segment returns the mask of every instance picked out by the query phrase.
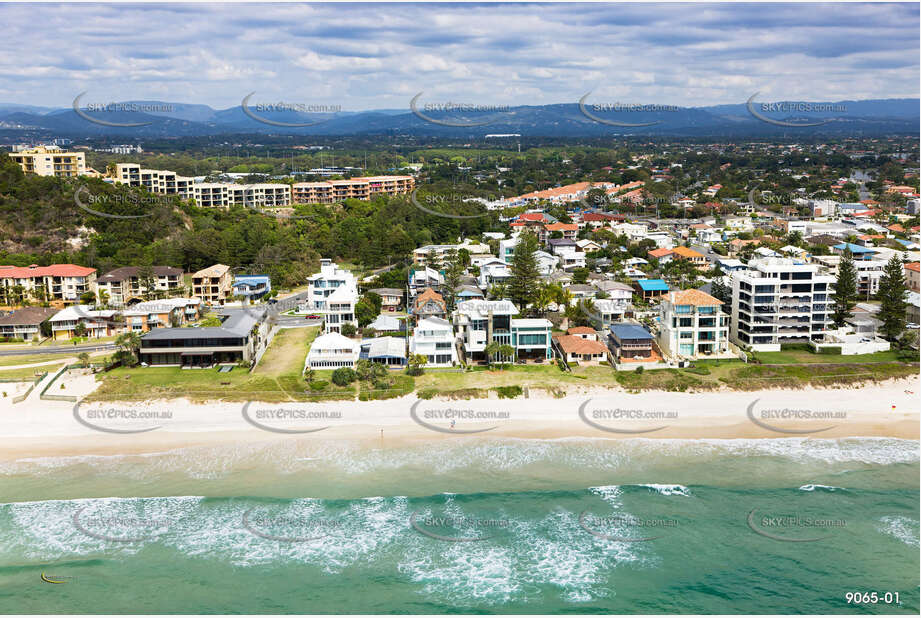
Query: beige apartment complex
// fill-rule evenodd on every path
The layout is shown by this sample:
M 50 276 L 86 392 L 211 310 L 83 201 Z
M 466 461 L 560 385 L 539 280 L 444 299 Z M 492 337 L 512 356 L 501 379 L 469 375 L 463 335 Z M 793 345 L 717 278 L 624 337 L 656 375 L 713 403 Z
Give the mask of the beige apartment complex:
M 392 195 L 410 193 L 414 187 L 414 178 L 410 176 L 375 176 L 331 181 L 297 183 L 292 186 L 293 198 L 293 203 L 313 203 L 328 204 L 347 199 L 369 200 L 378 195 Z
M 44 176 L 67 177 L 75 177 L 86 174 L 85 153 L 64 151 L 56 146 L 40 146 L 33 148 L 9 154 L 10 158 L 20 165 L 24 173 Z
M 192 274 L 192 296 L 208 304 L 222 304 L 232 297 L 232 278 L 229 266 L 217 264 Z
M 96 292 L 96 269 L 72 264 L 56 264 L 48 266 L 40 266 L 33 264 L 27 267 L 0 265 L 0 288 L 5 296 L 19 295 L 36 300 L 47 300 L 76 301 L 86 292 Z M 18 298 L 19 302 L 25 298 Z

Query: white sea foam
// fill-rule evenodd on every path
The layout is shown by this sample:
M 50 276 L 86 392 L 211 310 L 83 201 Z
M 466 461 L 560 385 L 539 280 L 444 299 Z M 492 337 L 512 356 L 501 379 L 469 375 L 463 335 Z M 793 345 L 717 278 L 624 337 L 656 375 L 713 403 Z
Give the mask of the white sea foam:
M 799 487 L 798 489 L 802 491 L 806 491 L 810 492 L 818 490 L 821 491 L 827 491 L 831 492 L 838 491 L 845 491 L 845 489 L 840 487 L 818 484 L 806 484 Z
M 883 533 L 894 537 L 903 543 L 912 547 L 918 548 L 921 543 L 919 540 L 919 521 L 899 514 L 899 516 L 885 516 L 879 519 L 880 523 L 878 530 Z
M 688 497 L 690 496 L 690 490 L 685 486 L 678 484 L 639 484 L 636 486 L 645 487 L 651 489 L 662 495 L 668 496 L 677 495 Z

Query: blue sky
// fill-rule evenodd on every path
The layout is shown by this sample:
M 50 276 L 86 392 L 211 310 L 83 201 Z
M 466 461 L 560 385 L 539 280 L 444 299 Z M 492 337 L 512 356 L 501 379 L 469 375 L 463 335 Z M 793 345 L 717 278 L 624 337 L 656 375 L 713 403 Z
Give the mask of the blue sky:
M 423 101 L 502 105 L 573 103 L 592 90 L 589 102 L 662 103 L 687 106 L 742 102 L 759 90 L 758 100 L 826 100 L 915 97 L 919 95 L 919 4 L 827 4 L 186 4 L 134 5 L 130 4 L 0 5 L 0 102 L 68 107 L 78 93 L 88 91 L 82 103 L 127 100 L 162 100 L 230 107 L 255 90 L 253 101 L 337 105 L 346 110 L 391 108 L 406 109 L 412 96 L 424 90 Z

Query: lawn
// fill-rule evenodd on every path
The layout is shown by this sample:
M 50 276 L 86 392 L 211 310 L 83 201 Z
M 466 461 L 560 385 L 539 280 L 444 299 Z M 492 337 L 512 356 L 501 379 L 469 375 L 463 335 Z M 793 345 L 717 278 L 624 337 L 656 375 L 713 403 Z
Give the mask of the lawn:
M 60 369 L 63 365 L 63 363 L 56 365 L 49 365 L 40 367 L 21 369 L 0 370 L 0 381 L 5 380 L 13 380 L 32 381 L 36 376 L 36 372 L 39 374 L 46 372 L 53 373 Z
M 309 345 L 317 335 L 318 327 L 282 329 L 275 336 L 257 367 L 250 373 L 238 366 L 228 373 L 219 373 L 218 368 L 202 369 L 182 369 L 178 367 L 148 367 L 118 368 L 96 377 L 102 383 L 96 391 L 89 396 L 87 400 L 138 400 L 185 397 L 195 401 L 223 400 L 228 401 L 241 401 L 256 400 L 272 402 L 354 398 L 357 392 L 356 384 L 341 388 L 331 384 L 321 392 L 311 391 L 301 374 Z M 317 372 L 317 380 L 329 381 L 331 372 Z
M 0 356 L 0 367 L 21 365 L 39 363 L 58 360 L 63 360 L 70 357 L 66 354 L 59 354 L 48 353 L 44 354 L 15 355 L 7 356 Z M 77 357 L 77 351 L 72 355 Z
M 899 351 L 893 350 L 868 354 L 851 355 L 831 354 L 819 354 L 804 348 L 783 349 L 779 352 L 756 352 L 754 356 L 764 364 L 852 364 L 882 362 L 897 362 L 900 357 Z

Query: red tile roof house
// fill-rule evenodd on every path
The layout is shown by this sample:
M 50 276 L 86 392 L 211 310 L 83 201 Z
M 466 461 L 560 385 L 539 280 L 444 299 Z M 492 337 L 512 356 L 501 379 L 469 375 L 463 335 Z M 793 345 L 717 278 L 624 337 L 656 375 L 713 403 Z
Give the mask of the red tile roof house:
M 48 266 L 40 266 L 33 264 L 27 267 L 5 266 L 0 265 L 0 289 L 4 286 L 8 289 L 21 286 L 25 294 L 34 300 L 62 301 L 77 302 L 82 294 L 89 292 L 96 293 L 96 269 L 72 264 L 59 264 Z M 41 297 L 44 289 L 44 298 Z
M 569 224 L 556 222 L 547 224 L 539 231 L 539 240 L 542 244 L 546 244 L 548 239 L 552 236 L 552 232 L 561 232 L 563 238 L 575 240 L 579 228 L 577 224 Z
M 582 365 L 596 365 L 608 359 L 608 350 L 605 344 L 599 340 L 588 339 L 576 334 L 569 334 L 565 335 L 554 335 L 553 339 L 559 352 L 567 363 L 578 363 Z
M 662 248 L 651 250 L 646 253 L 648 257 L 656 259 L 662 265 L 669 263 L 674 259 L 674 253 L 672 249 Z

